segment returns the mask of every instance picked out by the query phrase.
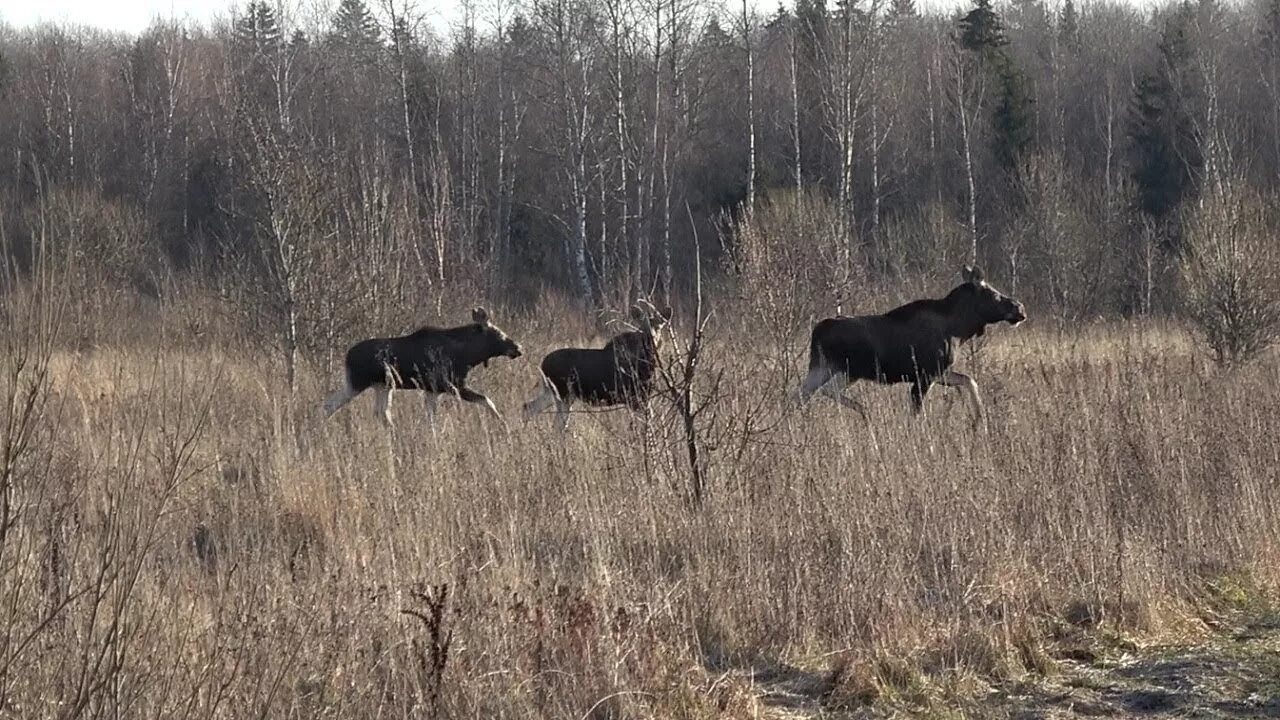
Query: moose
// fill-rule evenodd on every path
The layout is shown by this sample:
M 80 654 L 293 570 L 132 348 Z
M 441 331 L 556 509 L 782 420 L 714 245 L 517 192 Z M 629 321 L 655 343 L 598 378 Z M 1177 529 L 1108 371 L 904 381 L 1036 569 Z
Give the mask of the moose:
M 952 370 L 957 341 L 962 343 L 983 334 L 987 326 L 1003 322 L 1015 326 L 1027 319 L 1023 305 L 987 284 L 981 268 L 965 266 L 962 271 L 962 283 L 943 298 L 916 300 L 879 315 L 829 317 L 818 322 L 811 332 L 809 371 L 798 393 L 802 402 L 819 390 L 832 399 L 866 416 L 860 404 L 842 394 L 845 389 L 854 380 L 874 380 L 884 384 L 911 383 L 911 397 L 916 414 L 922 411 L 926 394 L 934 383 L 966 389 L 975 411 L 975 424 L 982 420 L 983 410 L 976 383 L 968 376 Z
M 476 366 L 498 357 L 518 358 L 523 354 L 520 346 L 490 321 L 488 312 L 482 306 L 472 310 L 472 323 L 450 328 L 423 327 L 408 335 L 399 337 L 366 339 L 352 346 L 345 355 L 345 385 L 323 402 L 326 419 L 371 386 L 376 390 L 375 415 L 390 426 L 390 393 L 394 390 L 424 390 L 428 419 L 434 417 L 437 394 L 449 393 L 466 402 L 482 404 L 498 419 L 501 415 L 490 399 L 466 386 L 467 373 Z
M 541 362 L 540 394 L 523 406 L 525 421 L 554 405 L 557 411 L 558 427 L 561 433 L 568 428 L 570 407 L 575 400 L 596 406 L 625 405 L 636 411 L 643 409 L 648 398 L 657 366 L 660 332 L 670 319 L 671 311 L 668 306 L 660 310 L 641 298 L 630 310 L 637 329 L 615 335 L 602 349 L 564 348 L 549 352 Z

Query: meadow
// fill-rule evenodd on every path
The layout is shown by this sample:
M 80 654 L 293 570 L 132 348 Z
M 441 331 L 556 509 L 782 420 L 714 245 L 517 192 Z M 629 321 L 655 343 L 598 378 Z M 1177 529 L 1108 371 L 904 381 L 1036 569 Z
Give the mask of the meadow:
M 1021 328 L 993 330 L 957 364 L 980 383 L 990 417 L 976 429 L 959 390 L 936 389 L 922 418 L 911 416 L 905 387 L 852 386 L 870 420 L 821 399 L 800 407 L 791 398 L 804 369 L 805 334 L 762 339 L 725 309 L 708 326 L 695 422 L 705 488 L 694 498 L 683 424 L 661 397 L 646 422 L 625 412 L 579 413 L 563 438 L 545 416 L 522 424 L 517 410 L 534 392 L 537 357 L 560 344 L 601 342 L 589 323 L 554 320 L 557 312 L 496 312 L 496 322 L 525 346 L 526 357 L 476 370 L 473 384 L 494 399 L 509 425 L 448 399 L 428 426 L 420 394 L 396 393 L 391 431 L 376 422 L 367 396 L 324 423 L 318 405 L 340 380 L 318 360 L 305 364 L 292 394 L 277 360 L 219 332 L 189 334 L 191 309 L 176 306 L 142 319 L 124 310 L 77 341 L 86 318 L 62 314 L 37 291 L 8 298 L 1 379 L 0 717 L 691 718 L 842 716 L 958 709 L 999 684 L 1053 672 L 1059 657 L 1104 636 L 1160 637 L 1204 632 L 1225 601 L 1266 596 L 1277 579 L 1280 365 L 1273 355 L 1233 371 L 1212 366 L 1185 327 L 1156 319 L 1069 324 L 1035 317 Z M 691 333 L 688 314 L 677 311 L 671 352 Z
M 1109 684 L 1155 644 L 1219 642 L 1252 613 L 1271 626 L 1248 641 L 1249 672 L 1223 672 L 1240 646 L 1196 653 L 1222 682 L 1210 693 L 1184 664 L 1143 666 L 1170 688 L 1158 713 L 1226 717 L 1280 716 L 1280 506 L 1280 191 L 1280 0 L 1248 2 L 886 2 L 707 3 L 700 0 L 340 0 L 322 3 L 246 0 L 120 32 L 83 25 L 88 13 L 27 25 L 0 16 L 0 718 L 431 718 L 615 720 L 647 718 L 1080 717 L 1072 690 L 1088 690 L 1093 715 L 1156 715 L 1151 697 L 1112 698 Z M 977 427 L 961 391 L 933 389 L 923 418 L 911 415 L 907 387 L 853 386 L 867 418 L 822 398 L 797 404 L 812 324 L 833 312 L 869 313 L 949 290 L 969 264 L 1026 305 L 1029 323 L 992 329 L 960 352 L 956 368 L 977 380 L 989 415 Z M 364 396 L 325 422 L 320 405 L 341 383 L 339 363 L 353 341 L 464 321 L 481 305 L 526 353 L 476 369 L 470 383 L 494 400 L 506 422 L 449 399 L 429 425 L 421 395 L 397 393 L 387 429 Z M 675 309 L 664 343 L 665 372 L 649 413 L 580 411 L 563 437 L 549 415 L 522 422 L 519 407 L 537 393 L 539 359 L 553 347 L 602 344 L 637 296 Z M 1024 714 L 1016 706 L 1037 682 L 1069 704 Z M 446 5 L 458 5 L 458 22 L 432 29 Z

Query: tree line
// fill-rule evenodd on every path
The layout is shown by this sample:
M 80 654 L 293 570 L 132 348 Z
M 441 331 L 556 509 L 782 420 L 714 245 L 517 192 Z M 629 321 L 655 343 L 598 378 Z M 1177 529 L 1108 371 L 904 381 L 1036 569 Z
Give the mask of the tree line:
M 909 0 L 797 0 L 760 14 L 747 4 L 682 0 L 461 0 L 459 21 L 441 35 L 409 0 L 341 0 L 331 13 L 304 14 L 291 4 L 253 0 L 210 26 L 159 20 L 137 37 L 57 24 L 0 32 L 0 225 L 15 256 L 30 256 L 43 227 L 51 247 L 93 258 L 93 271 L 154 293 L 158 276 L 196 276 L 246 298 L 296 350 L 302 338 L 341 335 L 347 305 L 379 318 L 426 289 L 468 284 L 514 304 L 554 289 L 586 307 L 624 305 L 638 294 L 678 294 L 690 287 L 694 253 L 725 280 L 768 277 L 811 262 L 825 267 L 827 300 L 854 297 L 851 286 L 954 271 L 958 260 L 981 261 L 1011 290 L 1067 316 L 1165 309 L 1195 213 L 1209 197 L 1270 196 L 1280 172 L 1280 0 L 1175 2 L 1145 11 L 1120 2 L 978 1 L 954 13 L 922 12 Z

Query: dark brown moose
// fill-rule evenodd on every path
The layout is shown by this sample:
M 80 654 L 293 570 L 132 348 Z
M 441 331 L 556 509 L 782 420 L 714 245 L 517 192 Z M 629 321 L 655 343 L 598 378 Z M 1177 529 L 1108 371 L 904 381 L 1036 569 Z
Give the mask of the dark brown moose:
M 524 405 L 524 415 L 527 419 L 554 406 L 557 412 L 557 425 L 562 432 L 567 428 L 571 403 L 578 401 L 597 406 L 626 405 L 635 410 L 641 410 L 647 401 L 658 362 L 658 348 L 661 330 L 670 319 L 670 308 L 659 310 L 646 300 L 641 299 L 632 307 L 632 317 L 638 329 L 616 335 L 602 349 L 562 348 L 545 355 L 541 365 L 540 394 Z
M 376 390 L 375 414 L 390 425 L 390 391 L 395 390 L 425 390 L 428 418 L 434 417 L 437 394 L 449 393 L 467 402 L 483 404 L 495 417 L 502 418 L 490 399 L 466 386 L 467 375 L 472 368 L 497 357 L 519 358 L 522 353 L 520 346 L 491 322 L 484 307 L 472 310 L 472 323 L 451 328 L 423 327 L 406 336 L 363 340 L 349 348 L 345 358 L 345 385 L 324 402 L 325 417 L 330 416 L 371 386 Z
M 859 403 L 843 395 L 845 388 L 854 380 L 874 380 L 884 384 L 911 383 L 911 396 L 916 413 L 922 410 L 925 397 L 933 383 L 966 388 L 973 403 L 976 423 L 982 419 L 983 410 L 976 383 L 968 376 L 952 370 L 957 343 L 982 335 L 986 326 L 1002 322 L 1016 325 L 1027 319 L 1023 305 L 988 285 L 981 270 L 965 266 L 962 272 L 963 282 L 944 298 L 917 300 L 882 314 L 853 317 L 841 316 L 824 319 L 816 324 L 811 334 L 809 371 L 800 390 L 801 401 L 820 390 L 832 399 L 865 415 Z

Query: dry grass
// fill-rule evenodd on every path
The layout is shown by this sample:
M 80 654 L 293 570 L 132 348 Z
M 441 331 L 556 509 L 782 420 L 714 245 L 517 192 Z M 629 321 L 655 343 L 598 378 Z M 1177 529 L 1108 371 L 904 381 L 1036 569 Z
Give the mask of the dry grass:
M 290 399 L 278 367 L 227 346 L 212 351 L 111 348 L 54 352 L 27 448 L 15 454 L 11 421 L 4 464 L 14 509 L 0 545 L 0 717 L 745 717 L 776 710 L 752 678 L 763 668 L 786 668 L 816 705 L 845 710 L 866 702 L 928 704 L 940 687 L 961 689 L 1053 668 L 1048 649 L 1077 625 L 1151 633 L 1182 631 L 1211 580 L 1244 575 L 1265 586 L 1277 579 L 1275 486 L 1280 472 L 1280 368 L 1274 360 L 1227 374 L 1210 369 L 1176 327 L 1127 323 L 997 330 L 966 365 L 981 385 L 992 416 L 985 431 L 970 430 L 967 407 L 953 391 L 936 390 L 925 419 L 910 418 L 905 388 L 853 387 L 872 411 L 869 425 L 829 403 L 790 406 L 803 341 L 729 360 L 737 330 L 712 338 L 707 369 L 730 379 L 703 422 L 711 492 L 702 508 L 690 508 L 681 440 L 661 401 L 648 428 L 624 413 L 580 415 L 563 441 L 545 417 L 521 427 L 516 410 L 533 388 L 536 357 L 559 340 L 543 321 L 502 323 L 531 350 L 525 361 L 496 361 L 475 380 L 510 417 L 510 430 L 457 403 L 444 402 L 435 428 L 425 424 L 419 395 L 397 394 L 392 434 L 375 423 L 366 397 L 323 424 L 317 408 L 335 380 L 311 371 Z M 22 395 L 33 374 L 14 375 L 9 357 L 5 396 Z

